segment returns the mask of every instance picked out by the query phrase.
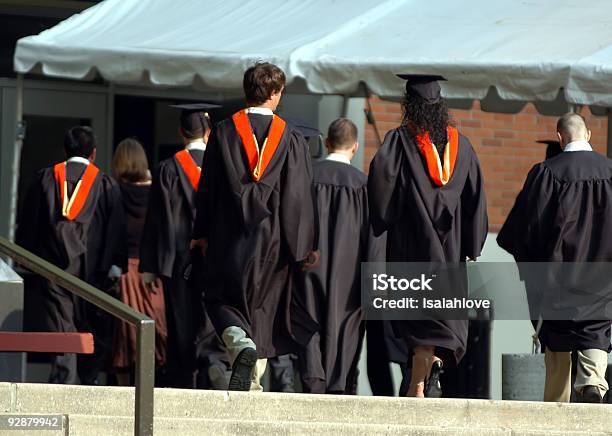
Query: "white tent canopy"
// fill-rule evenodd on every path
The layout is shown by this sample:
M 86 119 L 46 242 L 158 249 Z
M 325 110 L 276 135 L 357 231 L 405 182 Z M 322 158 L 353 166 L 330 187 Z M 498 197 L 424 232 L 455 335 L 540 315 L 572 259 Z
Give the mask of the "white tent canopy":
M 447 98 L 483 99 L 493 86 L 501 98 L 526 101 L 552 100 L 562 95 L 568 103 L 612 106 L 612 3 L 608 0 L 428 0 L 391 0 L 376 2 L 365 0 L 107 0 L 41 33 L 18 41 L 15 57 L 15 68 L 18 73 L 41 72 L 46 76 L 79 79 L 90 79 L 97 73 L 107 81 L 126 84 L 133 83 L 175 87 L 183 86 L 223 89 L 240 89 L 244 67 L 259 59 L 272 61 L 284 68 L 290 82 L 301 77 L 311 93 L 350 94 L 357 92 L 362 81 L 373 93 L 383 96 L 399 96 L 403 90 L 402 82 L 393 75 L 398 72 L 440 73 L 450 80 L 443 86 Z

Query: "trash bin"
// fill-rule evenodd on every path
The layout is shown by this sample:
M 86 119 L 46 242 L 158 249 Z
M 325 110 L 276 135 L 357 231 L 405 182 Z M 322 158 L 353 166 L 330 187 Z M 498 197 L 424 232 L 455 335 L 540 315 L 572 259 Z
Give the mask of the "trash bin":
M 24 302 L 23 279 L 0 258 L 0 302 L 0 331 L 6 331 L 19 332 L 23 331 L 23 312 Z M 7 382 L 24 382 L 26 370 L 26 353 L 15 353 L 17 352 L 4 353 L 0 352 L 0 381 Z
M 543 401 L 545 374 L 544 354 L 502 354 L 502 400 L 509 400 L 538 401 Z

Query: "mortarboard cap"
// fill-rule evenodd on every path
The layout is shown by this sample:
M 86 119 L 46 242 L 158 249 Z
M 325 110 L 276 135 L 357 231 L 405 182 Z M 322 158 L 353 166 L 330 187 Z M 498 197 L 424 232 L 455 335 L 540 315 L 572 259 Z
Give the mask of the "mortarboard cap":
M 212 128 L 212 123 L 208 111 L 214 109 L 221 108 L 222 106 L 218 104 L 208 103 L 191 103 L 189 104 L 180 104 L 170 105 L 170 108 L 181 109 L 180 122 L 180 126 L 185 136 L 189 138 L 195 138 L 201 136 L 203 136 L 206 130 Z
M 559 146 L 560 148 L 560 141 L 556 140 L 538 140 L 535 142 L 542 144 L 554 146 Z
M 306 139 L 317 136 L 322 135 L 321 131 L 316 128 L 312 127 L 309 123 L 299 118 L 285 117 L 284 120 L 291 125 L 301 133 Z
M 562 152 L 560 141 L 556 140 L 538 140 L 537 143 L 543 144 L 547 145 L 546 152 L 546 159 L 550 159 L 550 158 L 554 157 Z
M 410 95 L 416 95 L 420 97 L 428 104 L 434 104 L 439 102 L 441 98 L 441 89 L 438 82 L 448 80 L 439 75 L 415 74 L 397 74 L 397 77 L 406 80 L 406 92 Z

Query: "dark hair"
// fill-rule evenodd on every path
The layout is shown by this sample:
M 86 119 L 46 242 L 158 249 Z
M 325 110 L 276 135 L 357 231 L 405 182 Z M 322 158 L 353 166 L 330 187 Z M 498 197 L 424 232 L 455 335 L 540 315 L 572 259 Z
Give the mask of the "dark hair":
M 428 131 L 431 141 L 442 154 L 447 142 L 447 127 L 452 124 L 446 100 L 441 98 L 439 102 L 432 104 L 428 104 L 420 97 L 413 95 L 405 94 L 402 104 L 403 114 L 402 125 L 408 128 L 412 134 L 417 135 Z
M 243 80 L 243 87 L 247 103 L 260 105 L 264 103 L 270 98 L 273 93 L 281 91 L 285 85 L 286 77 L 283 71 L 277 66 L 267 62 L 258 62 L 246 70 Z
M 79 156 L 78 157 L 88 158 L 92 155 L 94 150 L 96 147 L 95 139 L 93 129 L 87 126 L 74 126 L 66 132 L 64 140 L 64 147 L 67 158 Z
M 126 138 L 119 143 L 115 151 L 111 165 L 113 176 L 117 179 L 127 183 L 134 183 L 146 181 L 150 179 L 150 175 L 148 169 L 148 162 L 146 154 L 140 142 L 134 138 Z
M 327 137 L 330 148 L 342 150 L 348 148 L 354 144 L 357 140 L 358 131 L 356 125 L 350 120 L 346 118 L 338 118 L 331 123 L 328 129 L 328 133 Z

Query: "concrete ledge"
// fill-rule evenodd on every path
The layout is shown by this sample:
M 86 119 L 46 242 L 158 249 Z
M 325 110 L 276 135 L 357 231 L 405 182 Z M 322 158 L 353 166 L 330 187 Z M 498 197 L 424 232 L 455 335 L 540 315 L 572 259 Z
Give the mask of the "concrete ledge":
M 99 415 L 128 416 L 134 416 L 134 388 L 86 386 L 49 384 L 25 384 L 15 384 L 16 395 L 14 412 L 23 413 L 53 413 Z
M 15 385 L 10 383 L 0 383 L 0 412 L 9 412 L 12 410 L 13 404 Z
M 432 423 L 438 429 L 511 429 L 513 434 L 533 434 L 537 431 L 562 434 L 573 432 L 605 433 L 612 432 L 611 422 L 612 408 L 608 405 L 572 404 L 534 402 L 450 399 L 423 399 L 294 394 L 259 393 L 166 389 L 155 389 L 155 418 L 261 422 L 272 424 L 288 421 L 315 424 L 336 424 L 344 428 L 345 424 L 418 427 Z M 37 384 L 16 384 L 15 389 L 15 406 L 12 412 L 23 413 L 55 413 L 59 414 L 122 417 L 131 420 L 133 415 L 134 388 L 68 386 Z M 1 390 L 9 384 L 0 384 Z
M 202 419 L 156 418 L 154 425 L 154 435 L 171 436 L 199 436 L 205 434 L 213 434 L 217 436 L 267 436 L 272 434 L 293 435 L 299 436 L 306 435 L 321 436 L 330 434 L 351 436 L 376 435 L 439 436 L 455 435 L 476 436 L 578 436 L 582 435 L 609 436 L 608 432 L 541 431 L 533 430 L 517 431 L 507 428 L 468 428 L 424 426 L 340 423 L 320 423 L 289 421 L 272 422 Z M 69 417 L 70 436 L 80 436 L 94 434 L 104 434 L 110 436 L 128 436 L 132 434 L 133 419 L 122 417 L 92 417 L 81 415 L 74 415 Z
M 306 435 L 318 436 L 331 435 L 361 436 L 365 434 L 378 435 L 439 436 L 455 435 L 478 436 L 512 436 L 511 430 L 486 428 L 482 429 L 442 428 L 431 426 L 414 426 L 371 424 L 333 423 L 320 423 L 291 421 L 269 422 L 261 421 L 235 420 L 156 418 L 154 425 L 154 435 L 171 436 L 200 436 L 206 434 L 218 436 L 266 436 L 276 434 L 301 436 Z M 83 415 L 71 415 L 69 419 L 70 436 L 81 436 L 95 434 L 103 434 L 107 436 L 128 436 L 133 434 L 133 420 L 125 417 L 91 417 Z

